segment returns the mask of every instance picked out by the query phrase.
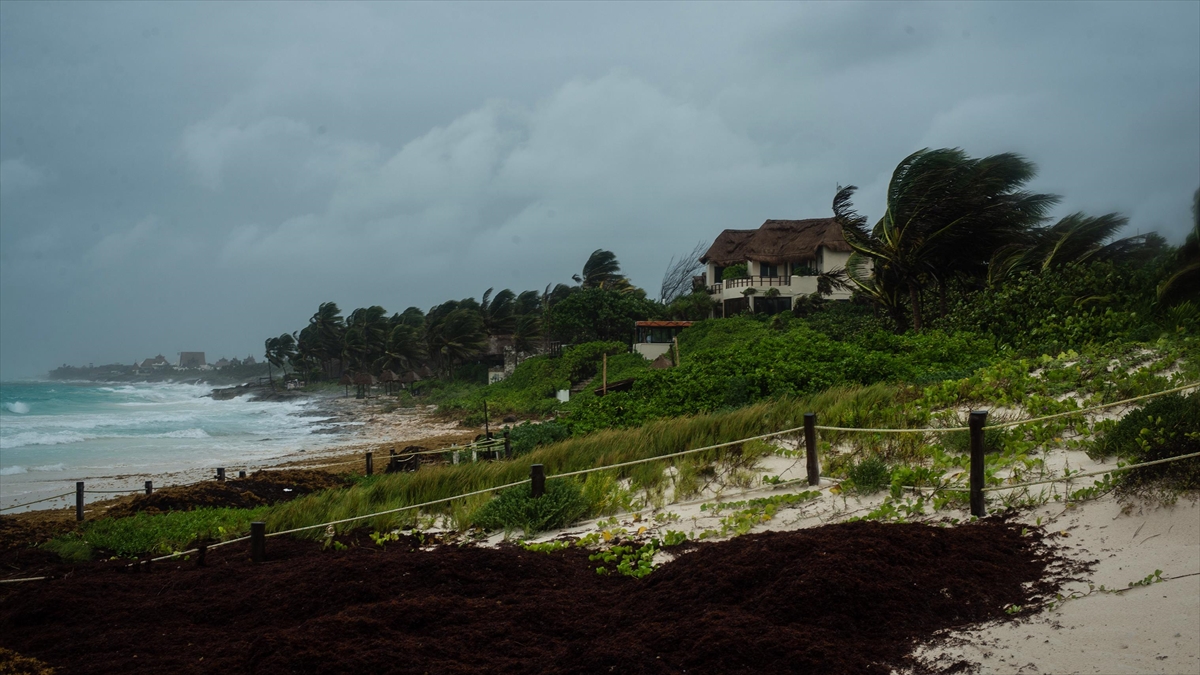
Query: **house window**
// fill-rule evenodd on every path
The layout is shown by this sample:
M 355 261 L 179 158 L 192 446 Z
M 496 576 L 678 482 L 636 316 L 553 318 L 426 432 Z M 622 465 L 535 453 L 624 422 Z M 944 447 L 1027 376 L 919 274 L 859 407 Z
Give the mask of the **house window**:
M 772 278 L 779 276 L 778 270 L 778 266 L 776 265 L 764 263 L 760 263 L 760 276 Z
M 815 276 L 817 273 L 816 266 L 813 261 L 809 260 L 810 261 L 791 262 L 791 274 L 794 276 Z

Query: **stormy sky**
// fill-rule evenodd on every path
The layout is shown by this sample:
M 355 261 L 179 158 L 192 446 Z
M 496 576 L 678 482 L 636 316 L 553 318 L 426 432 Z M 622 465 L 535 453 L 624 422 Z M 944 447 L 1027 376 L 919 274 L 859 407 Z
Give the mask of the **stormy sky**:
M 595 248 L 613 249 L 633 281 L 655 295 L 667 261 L 727 228 L 752 228 L 768 218 L 826 217 L 837 184 L 859 184 L 859 209 L 874 220 L 882 213 L 882 190 L 897 161 L 921 147 L 961 147 L 974 156 L 1010 151 L 1024 154 L 1041 168 L 1033 188 L 1065 196 L 1056 213 L 1120 211 L 1130 217 L 1130 233 L 1156 230 L 1177 244 L 1189 226 L 1191 193 L 1200 185 L 1200 2 L 1136 3 L 523 4 L 33 3 L 0 2 L 0 377 L 38 376 L 61 363 L 120 362 L 201 349 L 210 357 L 260 355 L 264 338 L 302 327 L 320 302 L 334 300 L 345 310 L 377 303 L 392 311 L 480 294 L 490 286 L 526 290 L 568 280 Z

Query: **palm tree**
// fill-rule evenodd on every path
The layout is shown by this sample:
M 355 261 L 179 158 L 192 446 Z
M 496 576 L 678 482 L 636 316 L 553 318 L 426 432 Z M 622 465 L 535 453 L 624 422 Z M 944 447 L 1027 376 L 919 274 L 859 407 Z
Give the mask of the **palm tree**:
M 1002 281 L 1013 273 L 1024 270 L 1039 271 L 1062 266 L 1069 263 L 1093 260 L 1112 260 L 1123 262 L 1150 257 L 1159 252 L 1164 244 L 1158 234 L 1137 235 L 1114 240 L 1113 236 L 1128 223 L 1128 219 L 1115 212 L 1091 218 L 1082 213 L 1074 213 L 1063 218 L 1052 226 L 1034 229 L 1023 240 L 1000 248 L 994 255 L 988 271 L 988 279 L 992 282 Z
M 306 349 L 320 360 L 323 364 L 327 377 L 333 378 L 332 364 L 333 360 L 342 358 L 343 335 L 345 326 L 340 310 L 334 302 L 327 302 L 320 305 L 317 312 L 310 318 L 308 327 L 300 333 L 302 337 L 307 333 Z
M 532 352 L 537 342 L 542 336 L 542 319 L 535 314 L 526 314 L 517 318 L 514 333 L 514 347 L 517 351 Z
M 840 188 L 834 200 L 834 212 L 853 251 L 874 261 L 874 282 L 868 283 L 853 274 L 864 270 L 861 263 L 850 265 L 851 281 L 867 292 L 882 299 L 907 294 L 914 330 L 922 330 L 921 292 L 931 283 L 936 287 L 944 312 L 946 284 L 956 273 L 982 277 L 995 250 L 1021 239 L 1030 229 L 1041 222 L 1049 208 L 1059 200 L 1055 195 L 1030 193 L 1021 189 L 1035 174 L 1035 166 L 1018 155 L 1007 153 L 978 159 L 970 158 L 960 149 L 921 150 L 907 157 L 897 167 L 888 186 L 885 215 L 867 232 L 864 219 L 853 211 L 850 199 L 857 187 Z
M 343 351 L 349 361 L 361 370 L 367 369 L 379 359 L 385 351 L 389 326 L 386 310 L 380 306 L 355 309 L 346 320 L 346 329 L 344 340 Z
M 620 274 L 620 264 L 613 252 L 601 249 L 597 249 L 590 255 L 583 268 L 582 275 L 573 275 L 573 280 L 583 288 L 594 288 L 619 286 L 623 280 L 627 286 L 628 283 L 624 276 Z
M 515 328 L 516 321 L 514 312 L 516 296 L 511 290 L 505 289 L 496 294 L 492 299 L 491 294 L 493 289 L 489 288 L 483 295 L 480 304 L 480 311 L 486 333 L 490 336 L 512 334 Z
M 1193 229 L 1176 253 L 1176 270 L 1157 287 L 1159 303 L 1172 304 L 1192 300 L 1200 301 L 1200 189 L 1196 190 L 1193 199 Z
M 386 370 L 412 369 L 424 355 L 417 329 L 404 323 L 394 323 L 389 329 L 383 353 L 375 364 L 376 369 Z
M 294 357 L 296 344 L 293 335 L 289 333 L 284 333 L 277 337 L 269 338 L 265 341 L 265 357 L 268 363 L 269 380 L 274 390 L 274 384 L 271 366 L 279 367 L 282 371 L 285 363 Z
M 470 307 L 460 307 L 448 313 L 436 323 L 430 325 L 426 335 L 430 348 L 430 354 L 434 356 L 447 374 L 451 374 L 454 365 L 478 354 L 485 348 L 487 339 L 482 319 L 478 311 Z

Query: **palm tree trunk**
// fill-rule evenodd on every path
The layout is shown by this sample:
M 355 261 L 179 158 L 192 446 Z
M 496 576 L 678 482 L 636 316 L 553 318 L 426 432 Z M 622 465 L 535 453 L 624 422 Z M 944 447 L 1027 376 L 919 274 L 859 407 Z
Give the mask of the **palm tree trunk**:
M 922 331 L 922 321 L 919 292 L 915 283 L 910 280 L 908 284 L 909 290 L 910 300 L 913 319 L 913 328 L 916 333 Z

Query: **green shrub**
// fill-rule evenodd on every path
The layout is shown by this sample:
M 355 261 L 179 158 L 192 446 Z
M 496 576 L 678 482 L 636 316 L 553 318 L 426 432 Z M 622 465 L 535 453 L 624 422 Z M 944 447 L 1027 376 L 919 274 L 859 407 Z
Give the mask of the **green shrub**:
M 544 494 L 536 499 L 531 496 L 531 485 L 521 485 L 505 490 L 475 513 L 472 518 L 474 524 L 488 530 L 514 531 L 519 528 L 528 536 L 547 530 L 564 527 L 587 515 L 588 503 L 577 483 L 569 479 L 556 479 L 547 481 Z
M 1187 397 L 1176 394 L 1154 399 L 1141 408 L 1130 412 L 1100 438 L 1093 452 L 1103 456 L 1115 455 L 1137 463 L 1151 461 L 1200 452 L 1200 393 L 1194 393 Z M 1153 483 L 1176 489 L 1200 489 L 1200 457 L 1124 472 L 1117 480 L 1127 486 L 1139 486 Z
M 552 421 L 535 424 L 528 422 L 513 427 L 510 431 L 510 439 L 514 456 L 518 456 L 528 453 L 540 446 L 560 441 L 570 436 L 570 431 L 567 425 Z
M 847 489 L 862 494 L 870 494 L 878 492 L 890 486 L 891 482 L 892 469 L 880 458 L 874 455 L 870 455 L 848 468 L 848 478 L 843 484 Z

